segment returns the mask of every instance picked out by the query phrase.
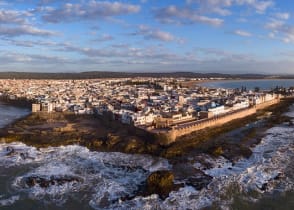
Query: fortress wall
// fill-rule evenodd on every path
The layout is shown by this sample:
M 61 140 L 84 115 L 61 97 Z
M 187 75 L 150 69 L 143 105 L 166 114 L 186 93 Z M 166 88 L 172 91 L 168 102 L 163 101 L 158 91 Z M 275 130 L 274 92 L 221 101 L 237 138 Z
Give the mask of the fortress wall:
M 189 134 L 196 131 L 206 128 L 216 126 L 220 126 L 233 120 L 246 117 L 256 113 L 257 110 L 266 108 L 267 107 L 276 104 L 280 102 L 280 99 L 275 99 L 255 106 L 250 108 L 243 109 L 238 111 L 221 116 L 193 122 L 180 124 L 178 125 L 173 127 L 173 129 L 167 132 L 160 134 L 165 136 L 165 143 L 163 144 L 168 144 L 174 142 L 178 137 Z
M 174 137 L 174 142 L 176 138 L 184 135 L 192 133 L 192 132 L 200 130 L 208 127 L 217 126 L 221 125 L 236 119 L 245 117 L 256 113 L 256 108 L 254 107 L 255 108 L 251 108 L 239 111 L 234 113 L 219 117 L 217 117 L 205 120 L 201 122 L 196 123 L 192 125 L 183 126 L 174 128 L 171 132 L 174 134 L 169 134 L 170 137 Z
M 270 101 L 269 101 L 256 105 L 256 109 L 258 110 L 263 109 L 269 106 L 276 104 L 280 102 L 280 98 L 275 98 L 277 99 L 274 99 Z

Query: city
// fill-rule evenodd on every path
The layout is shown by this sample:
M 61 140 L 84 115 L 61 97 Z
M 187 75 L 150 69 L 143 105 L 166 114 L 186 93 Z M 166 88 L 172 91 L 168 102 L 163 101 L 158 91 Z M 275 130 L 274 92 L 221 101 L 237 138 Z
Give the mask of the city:
M 160 1 L 149 0 L 0 0 L 0 210 L 183 210 L 294 210 L 294 35 L 294 3 L 289 0 L 179 0 Z
M 171 137 L 168 143 L 175 141 L 177 136 L 187 134 L 201 129 L 219 124 L 223 124 L 234 119 L 241 118 L 252 114 L 256 112 L 253 108 L 261 109 L 279 102 L 281 95 L 275 94 L 273 90 L 266 91 L 252 90 L 247 90 L 243 87 L 239 89 L 207 88 L 203 87 L 200 82 L 205 79 L 194 79 L 182 78 L 176 80 L 172 78 L 125 78 L 121 79 L 113 79 L 105 80 L 101 79 L 85 80 L 0 80 L 0 96 L 4 97 L 11 101 L 21 99 L 32 102 L 32 112 L 50 113 L 55 112 L 65 112 L 80 115 L 86 114 L 91 115 L 107 116 L 124 124 L 134 125 L 139 128 L 155 133 L 169 133 L 170 130 L 182 130 L 186 127 L 191 129 Z M 293 90 L 289 88 L 286 95 L 293 94 Z

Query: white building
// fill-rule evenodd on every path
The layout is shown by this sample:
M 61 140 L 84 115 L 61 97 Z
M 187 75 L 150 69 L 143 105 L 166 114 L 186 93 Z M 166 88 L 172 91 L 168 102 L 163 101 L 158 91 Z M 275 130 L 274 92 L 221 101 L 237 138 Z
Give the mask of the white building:
M 217 107 L 208 109 L 208 112 L 210 112 L 214 115 L 212 116 L 216 116 L 226 113 L 225 107 L 223 106 L 219 106 Z

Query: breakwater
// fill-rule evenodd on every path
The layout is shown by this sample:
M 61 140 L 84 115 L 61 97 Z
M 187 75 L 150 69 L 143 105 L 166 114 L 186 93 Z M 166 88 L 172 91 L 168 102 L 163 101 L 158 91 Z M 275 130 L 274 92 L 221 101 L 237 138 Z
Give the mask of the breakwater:
M 174 126 L 169 130 L 162 131 L 157 133 L 157 135 L 161 141 L 160 143 L 166 145 L 176 141 L 178 137 L 180 137 L 191 133 L 197 131 L 207 128 L 216 126 L 220 126 L 233 120 L 242 118 L 255 114 L 257 111 L 278 103 L 280 102 L 280 98 L 276 98 L 276 99 L 271 100 L 251 107 L 238 110 L 221 115 L 206 119 L 185 123 L 179 124 Z

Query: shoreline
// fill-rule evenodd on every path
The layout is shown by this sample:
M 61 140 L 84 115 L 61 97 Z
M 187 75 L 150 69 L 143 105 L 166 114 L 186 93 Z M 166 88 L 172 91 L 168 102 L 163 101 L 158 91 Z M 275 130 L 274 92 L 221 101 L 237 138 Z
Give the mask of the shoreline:
M 172 168 L 161 171 L 150 172 L 148 177 L 135 196 L 146 196 L 156 193 L 163 200 L 168 196 L 171 191 L 177 191 L 180 187 L 187 186 L 191 186 L 198 190 L 204 189 L 208 184 L 212 182 L 212 176 L 205 174 L 202 169 L 194 169 L 191 161 L 191 157 L 196 157 L 195 161 L 207 168 L 213 168 L 215 163 L 207 163 L 205 159 L 206 156 L 216 159 L 222 157 L 231 162 L 233 165 L 241 159 L 249 159 L 252 155 L 253 148 L 258 145 L 268 129 L 286 122 L 290 125 L 291 121 L 290 118 L 283 115 L 294 102 L 293 98 L 284 100 L 280 103 L 260 111 L 252 116 L 246 117 L 242 120 L 238 119 L 217 127 L 204 129 L 182 137 L 177 141 L 168 146 L 162 146 L 155 143 L 138 130 L 133 130 L 133 127 L 119 124 L 116 122 L 108 122 L 90 115 L 80 115 L 58 113 L 54 114 L 32 114 L 11 124 L 7 125 L 7 129 L 0 129 L 0 143 L 6 143 L 21 142 L 28 146 L 39 148 L 57 147 L 61 146 L 76 145 L 82 146 L 87 148 L 91 151 L 104 152 L 121 152 L 127 154 L 146 154 L 155 157 L 161 157 L 167 159 Z M 204 159 L 197 159 L 197 155 L 202 155 Z M 180 180 L 185 181 L 182 183 L 174 182 L 174 180 Z M 266 112 L 272 112 L 272 115 L 268 117 Z M 123 199 L 132 199 L 133 197 L 123 197 Z M 235 133 L 242 133 L 241 137 Z M 8 132 L 6 134 L 2 133 L 3 130 Z M 195 173 L 198 177 L 195 181 Z M 168 178 L 168 182 L 163 181 Z M 258 125 L 256 122 L 262 122 Z M 259 117 L 263 118 L 261 121 Z M 254 125 L 253 127 L 247 125 Z
M 92 150 L 109 151 L 129 153 L 147 154 L 169 158 L 176 157 L 186 152 L 185 145 L 192 146 L 191 150 L 197 148 L 197 143 L 211 139 L 218 135 L 221 135 L 243 126 L 248 123 L 257 121 L 259 117 L 261 117 L 267 112 L 272 111 L 273 114 L 267 121 L 274 117 L 275 113 L 279 116 L 294 102 L 293 98 L 288 99 L 284 99 L 278 104 L 271 106 L 259 111 L 255 114 L 239 119 L 237 119 L 219 126 L 205 128 L 180 137 L 174 142 L 169 145 L 159 145 L 157 137 L 150 133 L 146 137 L 146 131 L 139 129 L 133 126 L 125 125 L 115 121 L 108 121 L 102 118 L 90 115 L 77 115 L 70 113 L 56 113 L 52 114 L 42 113 L 32 113 L 17 119 L 0 129 L 0 136 L 2 140 L 5 139 L 11 142 L 15 138 L 23 142 L 33 146 L 41 147 L 42 143 L 34 139 L 40 139 L 51 134 L 55 136 L 61 135 L 65 135 L 64 141 L 60 139 L 52 145 L 67 145 L 73 142 L 87 147 Z M 27 134 L 32 134 L 32 140 L 28 140 Z M 49 140 L 44 146 L 50 145 L 50 138 Z M 274 119 L 274 124 L 277 124 L 278 119 Z M 175 149 L 179 151 L 175 153 L 171 151 Z M 73 140 L 68 139 L 72 134 Z M 131 140 L 126 140 L 129 136 Z M 193 140 L 197 137 L 197 141 Z M 131 148 L 128 144 L 132 144 Z
M 0 103 L 4 103 L 3 104 L 12 106 L 22 108 L 29 109 L 31 110 L 32 105 L 32 101 L 30 101 L 24 98 L 21 98 L 14 100 L 9 99 L 8 96 L 2 95 L 0 95 Z

